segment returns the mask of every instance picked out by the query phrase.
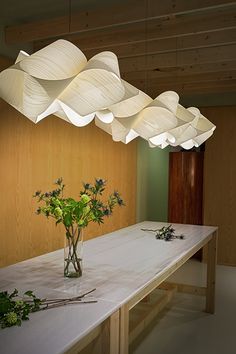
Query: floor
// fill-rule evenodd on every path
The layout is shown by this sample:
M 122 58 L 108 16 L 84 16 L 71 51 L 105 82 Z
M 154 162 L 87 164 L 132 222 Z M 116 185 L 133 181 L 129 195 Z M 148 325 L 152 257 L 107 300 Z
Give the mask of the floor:
M 202 311 L 205 304 L 204 297 L 181 294 L 176 294 L 169 307 L 162 311 L 139 338 L 134 341 L 130 347 L 130 354 L 217 354 L 236 354 L 236 267 L 217 266 L 216 299 L 216 312 L 213 316 Z M 191 260 L 170 279 L 173 281 L 195 285 L 204 286 L 206 271 L 206 266 L 197 261 Z

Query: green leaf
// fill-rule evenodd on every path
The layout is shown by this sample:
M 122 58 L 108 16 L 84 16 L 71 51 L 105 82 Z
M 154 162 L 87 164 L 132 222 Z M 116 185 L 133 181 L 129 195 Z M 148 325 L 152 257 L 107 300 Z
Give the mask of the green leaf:
M 114 208 L 117 204 L 124 205 L 123 200 L 122 200 L 118 191 L 116 191 L 104 202 L 97 198 L 103 195 L 106 187 L 106 181 L 101 178 L 96 178 L 94 184 L 84 183 L 83 185 L 84 189 L 79 194 L 81 198 L 77 201 L 71 197 L 63 198 L 64 186 L 62 176 L 56 180 L 57 189 L 43 193 L 40 191 L 36 192 L 38 197 L 38 201 L 44 204 L 38 208 L 37 214 L 44 214 L 47 218 L 51 217 L 55 219 L 55 224 L 63 223 L 67 229 L 76 223 L 82 227 L 86 227 L 90 221 L 98 223 L 98 224 L 103 223 L 104 216 L 111 215 Z M 83 208 L 87 205 L 87 209 Z M 109 208 L 109 214 L 107 211 Z
M 75 209 L 74 210 L 74 214 L 77 220 L 78 220 L 82 217 L 83 213 L 83 207 L 79 204 L 81 203 L 77 203 L 77 205 Z
M 18 295 L 18 291 L 16 288 L 9 296 L 10 299 Z
M 64 223 L 66 227 L 68 227 L 72 225 L 72 218 L 71 214 L 67 213 L 64 217 Z
M 24 295 L 26 295 L 30 297 L 34 297 L 33 291 L 29 290 L 25 292 Z
M 11 301 L 9 299 L 5 298 L 0 298 L 0 315 L 1 315 L 8 312 L 11 308 Z

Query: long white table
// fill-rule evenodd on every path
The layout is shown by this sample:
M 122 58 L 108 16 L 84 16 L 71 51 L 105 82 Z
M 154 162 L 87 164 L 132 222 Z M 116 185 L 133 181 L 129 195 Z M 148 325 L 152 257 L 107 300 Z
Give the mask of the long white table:
M 170 242 L 156 240 L 154 234 L 142 231 L 142 228 L 156 229 L 168 224 L 156 222 L 142 222 L 95 239 L 84 242 L 83 277 L 76 279 L 63 278 L 63 249 L 0 269 L 0 291 L 17 288 L 21 291 L 32 290 L 40 297 L 71 297 L 95 288 L 94 296 L 98 302 L 89 304 L 67 305 L 67 306 L 31 314 L 29 321 L 24 321 L 21 327 L 14 327 L 0 330 L 0 354 L 40 354 L 45 353 L 49 354 L 76 353 L 87 345 L 93 338 L 98 338 L 95 344 L 97 353 L 127 354 L 129 342 L 129 311 L 163 282 L 198 250 L 207 244 L 208 250 L 208 265 L 206 293 L 206 312 L 214 313 L 214 300 L 217 227 L 173 224 L 177 234 L 185 234 L 184 240 L 176 239 Z

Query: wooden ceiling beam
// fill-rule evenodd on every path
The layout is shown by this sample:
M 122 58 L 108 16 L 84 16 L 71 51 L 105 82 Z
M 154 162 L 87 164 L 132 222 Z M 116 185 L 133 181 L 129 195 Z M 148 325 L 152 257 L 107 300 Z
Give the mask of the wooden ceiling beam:
M 111 5 L 106 8 L 101 7 L 92 11 L 85 11 L 74 14 L 72 11 L 71 16 L 63 16 L 56 18 L 38 22 L 29 23 L 6 27 L 5 32 L 5 40 L 7 44 L 26 42 L 30 42 L 43 39 L 64 36 L 69 33 L 86 32 L 93 30 L 108 28 L 112 28 L 117 26 L 138 23 L 146 23 L 147 19 L 167 19 L 179 15 L 183 15 L 197 13 L 219 9 L 230 8 L 235 5 L 235 2 L 224 0 L 181 0 L 167 1 L 145 0 L 133 0 L 117 6 Z
M 7 57 L 0 55 L 0 71 L 1 71 L 7 68 L 13 64 L 13 60 Z
M 201 64 L 197 64 L 177 66 L 163 67 L 158 68 L 155 70 L 150 70 L 146 72 L 145 70 L 141 71 L 135 71 L 126 73 L 122 73 L 122 77 L 129 82 L 141 80 L 145 80 L 146 77 L 158 80 L 173 80 L 177 77 L 181 77 L 181 78 L 185 79 L 185 77 L 190 77 L 198 75 L 202 75 L 207 77 L 208 74 L 219 75 L 227 75 L 228 72 L 228 78 L 230 78 L 231 72 L 235 73 L 236 69 L 236 59 L 229 61 L 212 62 Z
M 18 25 L 14 25 L 5 27 L 5 40 L 6 44 L 11 44 L 32 42 L 34 39 L 50 38 L 58 36 L 62 36 L 69 33 L 69 23 L 67 17 L 58 17 L 53 19 L 47 20 L 24 24 Z
M 106 46 L 101 48 L 89 49 L 82 50 L 88 59 L 96 54 L 101 51 L 111 51 L 115 53 L 119 59 L 122 58 L 134 57 L 144 55 L 158 54 L 171 52 L 174 53 L 191 49 L 196 49 L 208 47 L 212 47 L 222 45 L 236 44 L 236 28 L 232 28 L 223 30 L 192 34 L 178 37 L 161 39 L 153 39 L 146 42 L 144 41 L 136 43 L 128 43 L 124 45 L 118 45 Z
M 178 85 L 187 84 L 195 84 L 204 83 L 209 82 L 207 83 L 218 81 L 231 81 L 236 80 L 236 70 L 231 71 L 213 72 L 207 73 L 203 73 L 187 75 L 184 76 L 176 74 L 177 75 L 168 76 L 160 78 L 153 76 L 151 72 L 148 72 L 148 75 L 139 79 L 130 80 L 130 82 L 137 84 L 137 86 L 143 85 L 144 87 L 147 82 L 150 87 L 157 85 L 162 86 L 167 86 L 172 87 L 170 86 L 174 84 Z
M 208 11 L 204 14 L 195 13 L 193 14 L 172 17 L 167 20 L 165 19 L 156 19 L 148 21 L 145 27 L 144 23 L 140 22 L 127 25 L 118 26 L 112 29 L 108 28 L 95 31 L 83 32 L 73 35 L 63 37 L 69 40 L 76 45 L 83 51 L 88 51 L 93 49 L 97 49 L 97 52 L 107 49 L 116 48 L 117 46 L 138 45 L 142 46 L 146 41 L 151 43 L 156 40 L 175 39 L 178 37 L 187 36 L 207 33 L 216 31 L 217 32 L 236 28 L 236 20 L 235 16 L 236 10 L 236 5 L 234 6 L 235 12 L 228 9 L 221 9 L 211 12 Z M 34 45 L 35 50 L 41 49 L 43 47 L 54 41 L 56 39 L 48 39 L 50 40 L 37 41 Z
M 174 80 L 172 84 L 167 84 L 161 85 L 157 82 L 152 85 L 148 84 L 147 86 L 142 83 L 138 84 L 137 82 L 130 82 L 141 90 L 145 91 L 148 94 L 153 98 L 157 97 L 161 93 L 165 91 L 172 90 L 177 92 L 181 96 L 185 95 L 200 94 L 204 94 L 221 93 L 223 94 L 231 92 L 235 92 L 236 88 L 236 79 L 232 80 L 225 80 L 217 81 L 219 80 L 212 81 L 193 83 L 184 83 L 186 84 L 179 83 L 175 83 Z
M 216 63 L 220 63 L 223 61 L 230 61 L 235 59 L 235 56 L 232 57 L 232 53 L 236 53 L 236 44 L 231 44 L 233 45 L 211 47 L 207 48 L 194 49 L 178 52 L 174 55 L 171 53 L 165 53 L 157 54 L 146 56 L 139 56 L 135 58 L 121 58 L 119 61 L 120 70 L 122 74 L 135 71 L 152 70 L 160 70 L 160 68 L 173 67 L 192 65 L 199 64 Z

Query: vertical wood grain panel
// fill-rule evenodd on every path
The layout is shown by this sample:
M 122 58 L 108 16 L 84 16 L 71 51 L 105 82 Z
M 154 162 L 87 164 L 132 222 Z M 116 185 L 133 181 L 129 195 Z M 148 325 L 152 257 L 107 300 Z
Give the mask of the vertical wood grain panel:
M 81 181 L 93 182 L 94 177 L 102 177 L 108 181 L 107 194 L 113 192 L 114 188 L 120 191 L 127 205 L 122 208 L 116 208 L 112 217 L 105 219 L 104 225 L 99 226 L 94 224 L 88 227 L 85 232 L 85 239 L 92 238 L 113 230 L 135 223 L 136 197 L 136 141 L 127 145 L 113 142 L 111 137 L 93 124 L 83 128 L 77 128 L 56 117 L 51 116 L 35 125 L 7 104 L 1 100 L 0 105 L 0 210 L 0 266 L 4 266 L 63 247 L 64 235 L 64 230 L 62 225 L 55 227 L 53 220 L 48 220 L 44 217 L 35 215 L 37 204 L 32 198 L 33 193 L 40 188 L 44 191 L 54 188 L 53 183 L 55 179 L 62 176 L 66 185 L 65 196 L 77 197 L 82 186 Z
M 202 113 L 210 119 L 217 127 L 213 135 L 206 143 L 204 167 L 204 224 L 211 225 L 219 225 L 218 252 L 218 264 L 236 265 L 236 230 L 235 226 L 236 206 L 236 106 L 230 107 L 207 107 L 201 109 Z
M 203 220 L 203 163 L 204 157 L 203 152 L 186 151 L 184 152 L 170 152 L 169 163 L 169 193 L 168 216 L 168 221 L 170 222 L 201 225 Z M 194 257 L 200 260 L 202 259 L 202 250 L 199 250 Z
M 203 152 L 186 152 L 171 152 L 169 162 L 169 203 L 168 218 L 169 222 L 192 224 L 202 224 L 202 209 L 203 187 Z

